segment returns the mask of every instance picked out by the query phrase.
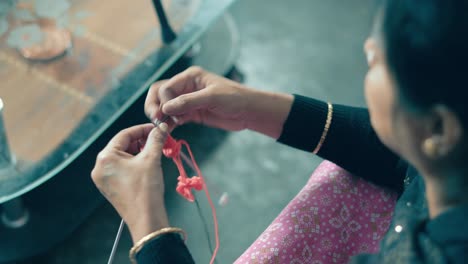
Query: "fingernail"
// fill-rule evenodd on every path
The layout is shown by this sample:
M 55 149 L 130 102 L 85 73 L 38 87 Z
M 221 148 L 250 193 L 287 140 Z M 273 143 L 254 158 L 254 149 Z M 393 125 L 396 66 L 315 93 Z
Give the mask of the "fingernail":
M 166 133 L 168 130 L 168 125 L 166 123 L 162 123 L 159 125 L 159 128 L 162 132 Z
M 179 123 L 179 119 L 175 117 L 171 117 L 171 118 L 177 125 Z

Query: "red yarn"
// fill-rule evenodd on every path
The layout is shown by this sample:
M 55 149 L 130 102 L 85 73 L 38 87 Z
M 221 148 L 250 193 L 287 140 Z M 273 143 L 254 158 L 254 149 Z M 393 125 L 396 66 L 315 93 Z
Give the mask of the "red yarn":
M 215 258 L 219 247 L 219 241 L 218 224 L 215 207 L 213 203 L 206 185 L 202 174 L 196 162 L 192 152 L 188 143 L 184 140 L 175 140 L 172 136 L 168 135 L 167 139 L 163 148 L 163 153 L 166 157 L 171 158 L 176 165 L 180 174 L 178 178 L 178 184 L 175 190 L 186 199 L 192 203 L 195 199 L 191 189 L 199 191 L 203 189 L 205 193 L 212 211 L 214 225 L 215 237 L 216 245 L 211 259 L 210 264 L 214 263 Z M 182 146 L 185 146 L 189 154 L 194 168 L 198 176 L 188 177 L 183 165 L 181 158 L 180 153 Z

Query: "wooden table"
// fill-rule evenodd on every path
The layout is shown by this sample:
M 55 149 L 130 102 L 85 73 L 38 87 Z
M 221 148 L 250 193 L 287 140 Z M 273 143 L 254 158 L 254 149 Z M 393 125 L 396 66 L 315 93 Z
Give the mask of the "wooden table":
M 0 205 L 4 204 L 3 213 L 7 211 L 8 203 L 18 204 L 17 197 L 22 197 L 28 208 L 30 221 L 16 229 L 3 227 L 0 222 L 0 263 L 39 253 L 60 240 L 77 226 L 102 199 L 89 181 L 89 173 L 82 173 L 91 170 L 97 151 L 104 146 L 109 137 L 125 126 L 144 121 L 142 101 L 150 84 L 163 76 L 167 77 L 192 63 L 181 58 L 200 38 L 225 11 L 234 0 L 162 0 L 168 19 L 177 36 L 176 40 L 169 44 L 162 43 L 157 16 L 150 1 L 105 0 L 101 1 L 83 0 L 71 2 L 66 14 L 69 19 L 63 26 L 71 33 L 73 45 L 64 56 L 45 62 L 30 61 L 22 56 L 18 50 L 9 44 L 9 34 L 17 27 L 32 24 L 50 23 L 50 19 L 38 19 L 30 21 L 22 21 L 11 15 L 7 17 L 10 28 L 0 38 L 0 96 L 4 104 L 3 114 L 4 126 L 11 151 L 16 159 L 12 170 L 0 170 Z M 60 212 L 66 206 L 75 206 L 73 213 Z M 45 237 L 50 230 L 62 230 L 57 234 Z M 32 236 L 36 238 L 29 244 L 23 240 Z M 27 5 L 20 8 L 35 10 Z M 65 202 L 70 195 L 70 201 Z
M 162 46 L 158 30 L 159 25 L 150 0 L 132 1 L 124 0 L 102 1 L 85 0 L 79 1 L 69 9 L 69 14 L 87 11 L 90 16 L 71 24 L 68 29 L 73 33 L 73 47 L 64 57 L 45 63 L 35 63 L 24 59 L 17 50 L 6 46 L 6 35 L 0 41 L 0 80 L 0 95 L 5 103 L 5 120 L 11 148 L 18 158 L 30 162 L 38 162 L 57 148 L 77 127 L 85 116 L 90 114 L 97 103 L 119 86 L 118 82 L 153 51 Z M 166 0 L 163 5 L 167 7 L 173 27 L 178 32 L 199 7 L 201 0 Z M 111 9 L 108 4 L 114 5 Z

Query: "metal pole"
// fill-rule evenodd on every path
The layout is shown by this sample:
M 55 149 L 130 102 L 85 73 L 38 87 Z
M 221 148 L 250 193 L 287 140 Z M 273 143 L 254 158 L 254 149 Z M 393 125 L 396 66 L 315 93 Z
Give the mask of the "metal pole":
M 2 209 L 0 217 L 4 225 L 10 228 L 18 228 L 22 227 L 28 223 L 29 217 L 29 213 L 24 206 L 21 198 L 17 198 L 12 200 L 5 203 L 1 204 L 1 209 Z M 0 97 L 0 178 L 9 178 L 13 175 L 10 174 L 16 174 L 15 165 L 15 159 L 10 150 L 7 138 L 6 131 L 3 118 L 3 114 L 4 106 L 3 102 Z
M 7 138 L 6 131 L 3 118 L 3 112 L 4 106 L 3 102 L 0 97 L 0 170 L 10 168 L 13 166 L 14 160 L 10 150 Z

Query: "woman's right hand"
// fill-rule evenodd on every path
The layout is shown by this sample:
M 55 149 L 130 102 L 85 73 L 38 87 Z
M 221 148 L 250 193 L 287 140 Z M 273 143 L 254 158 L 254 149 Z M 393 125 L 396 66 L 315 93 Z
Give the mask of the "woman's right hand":
M 205 71 L 198 67 L 192 67 L 175 76 L 169 80 L 157 82 L 152 85 L 148 93 L 145 104 L 145 111 L 150 120 L 159 119 L 164 115 L 172 116 L 177 125 L 189 122 L 194 122 L 228 130 L 241 130 L 246 128 L 246 117 L 248 110 L 249 91 L 240 84 Z
M 151 87 L 148 93 L 145 104 L 145 113 L 152 120 L 161 119 L 163 115 L 171 116 L 177 125 L 192 122 L 198 123 L 227 130 L 236 131 L 246 129 L 251 129 L 276 138 L 281 134 L 283 124 L 287 117 L 292 103 L 292 96 L 281 94 L 258 91 L 244 86 L 238 83 L 206 71 L 198 67 L 192 67 L 168 80 L 156 82 Z

